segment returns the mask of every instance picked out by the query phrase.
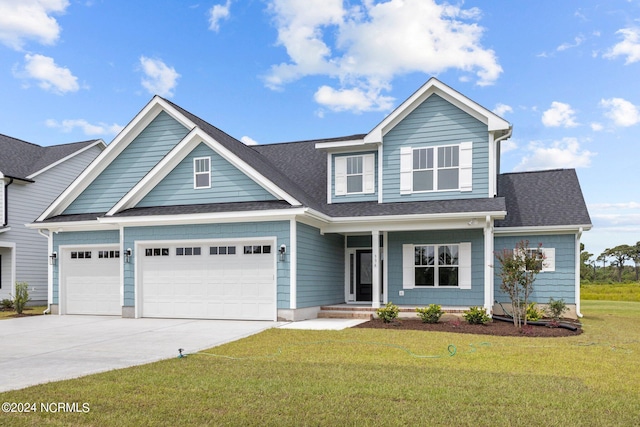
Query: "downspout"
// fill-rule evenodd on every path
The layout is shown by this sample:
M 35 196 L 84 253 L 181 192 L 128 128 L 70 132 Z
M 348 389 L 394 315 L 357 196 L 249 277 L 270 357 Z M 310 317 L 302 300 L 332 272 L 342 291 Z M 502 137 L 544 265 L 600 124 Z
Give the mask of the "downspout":
M 52 282 L 53 266 L 48 264 L 48 297 L 47 308 L 43 311 L 43 315 L 49 314 L 51 310 L 52 296 Z M 38 233 L 42 236 L 48 239 L 48 255 L 52 253 L 52 244 L 51 233 L 45 234 L 42 229 L 38 229 Z
M 513 127 L 511 126 L 510 126 L 507 132 L 502 136 L 494 140 L 495 146 L 497 151 L 496 160 L 496 185 L 495 192 L 493 193 L 497 194 L 497 178 L 500 174 L 500 156 L 501 158 L 500 142 L 509 138 L 512 136 Z
M 580 227 L 576 235 L 575 252 L 576 250 L 575 261 L 575 271 L 576 277 L 575 281 L 576 309 L 576 314 L 578 318 L 582 318 L 584 316 L 581 312 L 581 305 L 580 272 L 581 267 L 580 258 L 580 242 L 583 231 L 583 227 Z
M 8 225 L 8 194 L 7 187 L 9 187 L 14 181 L 13 177 L 9 177 L 9 182 L 5 184 L 4 193 L 4 223 L 1 225 L 4 226 Z

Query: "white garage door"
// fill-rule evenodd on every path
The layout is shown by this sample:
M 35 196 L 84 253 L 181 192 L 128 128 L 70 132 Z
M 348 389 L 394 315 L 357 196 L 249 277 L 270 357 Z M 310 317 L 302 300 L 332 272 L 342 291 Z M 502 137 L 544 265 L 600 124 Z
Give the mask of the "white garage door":
M 252 241 L 250 242 L 218 242 L 205 244 L 198 242 L 174 244 L 156 244 L 144 247 L 137 251 L 137 261 L 141 267 L 141 305 L 143 317 L 261 320 L 276 320 L 275 263 L 275 252 L 272 241 Z
M 62 292 L 65 303 L 63 310 L 67 314 L 116 315 L 122 315 L 120 292 L 120 276 L 119 272 L 120 260 L 120 252 L 116 247 L 86 248 L 80 248 L 64 249 L 60 260 L 62 287 Z

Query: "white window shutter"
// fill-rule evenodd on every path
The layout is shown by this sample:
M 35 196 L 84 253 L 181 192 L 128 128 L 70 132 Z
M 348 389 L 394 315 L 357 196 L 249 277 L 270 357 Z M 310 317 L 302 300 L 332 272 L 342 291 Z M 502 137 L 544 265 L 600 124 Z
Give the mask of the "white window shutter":
M 472 165 L 473 161 L 472 154 L 473 150 L 472 147 L 472 142 L 465 142 L 460 144 L 459 163 L 459 179 L 460 191 L 465 192 L 472 191 Z
M 543 253 L 545 257 L 542 264 L 542 270 L 540 271 L 547 272 L 555 271 L 555 248 L 543 248 Z
M 471 267 L 471 242 L 463 242 L 459 244 L 459 281 L 458 285 L 460 289 L 471 289 L 472 280 Z
M 347 157 L 335 157 L 335 195 L 347 195 L 347 182 L 346 178 L 347 166 Z
M 402 262 L 403 266 L 403 289 L 410 289 L 414 288 L 415 284 L 415 250 L 413 244 L 403 244 L 402 248 L 403 258 Z
M 368 154 L 363 156 L 363 189 L 365 194 L 371 194 L 375 192 L 375 154 Z
M 413 151 L 411 147 L 401 147 L 400 152 L 400 194 L 410 194 L 412 191 L 413 165 Z

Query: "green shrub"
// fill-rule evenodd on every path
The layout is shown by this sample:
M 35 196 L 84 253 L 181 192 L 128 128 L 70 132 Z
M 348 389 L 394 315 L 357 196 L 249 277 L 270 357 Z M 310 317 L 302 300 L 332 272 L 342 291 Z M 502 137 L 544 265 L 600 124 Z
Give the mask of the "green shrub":
M 468 310 L 463 312 L 463 316 L 466 321 L 471 324 L 483 324 L 487 323 L 490 319 L 487 313 L 485 308 L 482 308 L 477 306 L 473 306 Z
M 385 307 L 378 308 L 376 311 L 377 316 L 382 319 L 384 323 L 389 323 L 398 317 L 399 313 L 399 308 L 390 301 L 386 305 Z
M 30 300 L 28 289 L 28 284 L 25 282 L 17 282 L 15 288 L 15 295 L 13 299 L 13 302 L 16 313 L 22 314 L 23 310 L 25 306 Z
M 555 300 L 551 297 L 549 300 L 548 305 L 547 312 L 552 319 L 557 320 L 561 318 L 565 311 L 569 310 L 563 299 Z
M 13 300 L 9 299 L 2 299 L 0 302 L 0 308 L 3 310 L 12 310 L 14 307 Z
M 437 323 L 442 315 L 445 313 L 442 311 L 441 306 L 436 304 L 431 304 L 427 307 L 421 308 L 415 308 L 418 315 L 424 323 Z
M 539 320 L 544 316 L 544 312 L 543 311 L 538 309 L 536 304 L 535 302 L 531 302 L 527 307 L 526 312 L 526 320 L 529 321 L 535 321 Z

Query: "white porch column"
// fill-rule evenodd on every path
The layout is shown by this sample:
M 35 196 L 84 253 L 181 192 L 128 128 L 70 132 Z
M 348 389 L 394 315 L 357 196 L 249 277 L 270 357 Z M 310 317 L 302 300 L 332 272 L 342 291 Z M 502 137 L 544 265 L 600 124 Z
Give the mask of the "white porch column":
M 380 306 L 381 285 L 380 280 L 381 273 L 380 266 L 380 230 L 373 230 L 372 233 L 372 308 L 379 308 Z
M 484 229 L 484 286 L 485 284 L 484 293 L 484 306 L 487 310 L 488 313 L 492 313 L 492 310 L 494 298 L 494 268 L 492 267 L 494 264 L 494 231 L 492 218 L 490 216 L 486 216 L 486 221 Z

